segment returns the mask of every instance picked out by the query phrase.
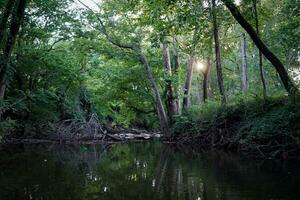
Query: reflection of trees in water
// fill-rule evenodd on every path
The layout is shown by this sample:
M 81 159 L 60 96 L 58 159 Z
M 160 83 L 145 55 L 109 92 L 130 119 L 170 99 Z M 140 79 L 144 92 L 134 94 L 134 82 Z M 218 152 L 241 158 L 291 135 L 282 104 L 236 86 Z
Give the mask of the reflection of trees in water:
M 0 152 L 0 199 L 48 199 L 53 200 L 66 199 L 70 199 L 74 200 L 79 199 L 84 199 L 86 192 L 86 178 L 91 169 L 96 168 L 95 164 L 100 158 L 105 149 L 103 146 L 88 147 L 80 146 L 70 146 L 66 145 L 62 146 L 58 145 L 20 145 L 8 148 Z
M 87 172 L 95 171 L 98 162 L 100 162 L 102 157 L 105 153 L 108 150 L 109 146 L 104 144 L 99 144 L 95 145 L 65 145 L 61 146 L 61 145 L 51 147 L 52 149 L 51 153 L 54 153 L 53 157 L 59 160 L 62 164 L 66 164 L 71 165 L 75 167 L 79 167 L 82 171 L 83 169 Z
M 232 155 L 214 153 L 204 154 L 195 157 L 190 154 L 177 153 L 174 149 L 155 143 L 133 143 L 113 145 L 108 147 L 99 145 L 82 145 L 78 146 L 66 145 L 51 145 L 25 146 L 0 151 L 0 199 L 48 199 L 52 200 L 67 199 L 146 199 L 177 199 L 188 200 L 192 199 L 211 200 L 240 200 L 242 196 L 251 199 L 266 199 L 266 195 L 272 194 L 275 199 L 297 199 L 300 190 L 295 190 L 299 184 L 299 178 L 295 177 L 281 178 L 286 176 L 285 172 L 291 168 L 277 168 L 273 174 L 275 163 L 265 164 L 249 161 L 242 161 Z M 282 194 L 289 194 L 290 198 L 283 198 Z
M 189 168 L 186 167 L 186 165 L 182 165 L 179 160 L 174 157 L 174 153 L 169 147 L 165 146 L 162 149 L 157 167 L 156 166 L 155 179 L 155 195 L 154 199 L 179 199 L 192 200 L 196 199 L 207 200 L 207 197 L 205 187 L 205 183 L 203 179 L 190 173 Z

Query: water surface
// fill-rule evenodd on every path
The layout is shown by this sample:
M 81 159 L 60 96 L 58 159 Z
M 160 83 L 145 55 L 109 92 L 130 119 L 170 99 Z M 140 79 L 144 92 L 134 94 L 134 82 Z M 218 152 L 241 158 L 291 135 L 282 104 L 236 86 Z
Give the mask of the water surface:
M 132 200 L 137 199 L 146 200 L 160 199 L 211 200 L 295 200 L 300 199 L 300 163 L 268 161 L 257 161 L 249 159 L 243 159 L 235 156 L 222 153 L 206 153 L 198 155 L 193 155 L 189 153 L 183 153 L 158 143 L 148 143 L 117 144 L 107 147 L 100 145 L 83 145 L 79 146 L 61 145 L 25 145 L 11 146 L 0 151 L 0 200 L 30 199 L 47 200 L 79 200 L 83 199 L 120 200 Z

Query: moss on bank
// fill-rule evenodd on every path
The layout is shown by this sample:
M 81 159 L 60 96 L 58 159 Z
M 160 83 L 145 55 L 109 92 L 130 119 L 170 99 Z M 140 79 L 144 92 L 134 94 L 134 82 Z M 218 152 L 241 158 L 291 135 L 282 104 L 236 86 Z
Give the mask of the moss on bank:
M 300 104 L 291 103 L 287 97 L 273 97 L 265 100 L 257 98 L 240 98 L 226 105 L 222 105 L 211 102 L 198 106 L 193 107 L 178 117 L 175 127 L 174 141 L 196 147 L 206 148 L 227 149 L 240 151 L 256 157 L 291 159 L 300 159 Z

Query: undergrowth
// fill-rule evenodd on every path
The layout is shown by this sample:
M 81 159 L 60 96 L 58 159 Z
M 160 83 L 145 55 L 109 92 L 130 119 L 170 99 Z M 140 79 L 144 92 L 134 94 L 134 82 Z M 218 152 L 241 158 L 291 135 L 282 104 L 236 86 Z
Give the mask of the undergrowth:
M 287 158 L 291 157 L 296 158 L 300 158 L 300 105 L 290 101 L 288 97 L 269 97 L 265 99 L 255 97 L 237 98 L 225 105 L 219 104 L 215 102 L 208 102 L 204 104 L 192 107 L 188 110 L 178 117 L 175 129 L 174 140 L 181 143 L 192 144 L 207 148 L 213 148 L 234 149 L 248 153 L 258 157 L 273 158 Z

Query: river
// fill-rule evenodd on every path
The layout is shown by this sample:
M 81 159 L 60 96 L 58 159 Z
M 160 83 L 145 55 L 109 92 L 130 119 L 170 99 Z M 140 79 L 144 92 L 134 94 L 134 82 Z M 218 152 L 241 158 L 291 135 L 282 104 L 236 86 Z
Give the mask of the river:
M 84 199 L 119 200 L 151 200 L 159 199 L 212 200 L 295 200 L 300 199 L 300 164 L 296 162 L 266 161 L 243 158 L 235 155 L 218 152 L 213 152 L 197 154 L 185 153 L 157 142 L 145 142 L 141 143 L 115 144 L 110 146 L 98 145 L 11 145 L 0 151 L 0 200 L 9 200 L 35 199 L 42 200 L 80 200 Z

